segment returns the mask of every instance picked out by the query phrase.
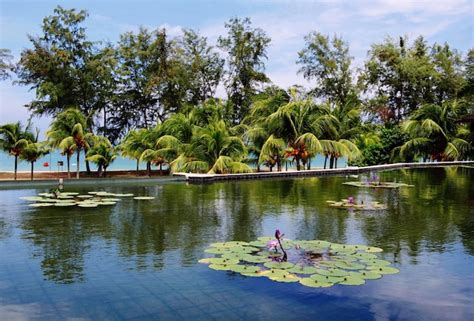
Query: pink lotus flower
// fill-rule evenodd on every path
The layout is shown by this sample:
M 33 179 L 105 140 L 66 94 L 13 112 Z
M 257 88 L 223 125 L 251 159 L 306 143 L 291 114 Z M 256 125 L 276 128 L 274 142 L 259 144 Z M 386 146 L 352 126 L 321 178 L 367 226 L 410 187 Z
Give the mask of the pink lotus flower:
M 354 204 L 354 199 L 351 195 L 349 198 L 348 196 L 348 203 L 350 204 Z
M 275 249 L 273 250 L 277 250 L 278 245 L 279 245 L 277 240 L 272 240 L 268 242 L 267 245 L 268 249 L 270 250 Z

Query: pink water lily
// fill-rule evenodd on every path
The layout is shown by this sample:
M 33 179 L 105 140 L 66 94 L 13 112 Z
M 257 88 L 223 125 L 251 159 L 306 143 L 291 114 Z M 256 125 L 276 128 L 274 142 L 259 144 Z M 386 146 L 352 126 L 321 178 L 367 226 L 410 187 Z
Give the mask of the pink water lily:
M 277 250 L 277 248 L 279 244 L 277 240 L 272 240 L 267 243 L 267 246 L 270 251 L 271 250 Z
M 354 204 L 354 197 L 350 196 L 349 198 L 348 196 L 348 203 L 350 204 Z

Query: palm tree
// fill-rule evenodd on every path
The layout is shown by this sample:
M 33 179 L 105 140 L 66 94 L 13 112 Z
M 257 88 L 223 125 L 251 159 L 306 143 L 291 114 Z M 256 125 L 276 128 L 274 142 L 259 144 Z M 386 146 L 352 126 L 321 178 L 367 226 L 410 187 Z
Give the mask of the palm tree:
M 80 175 L 80 152 L 89 148 L 91 139 L 94 137 L 91 133 L 85 133 L 83 127 L 81 123 L 76 123 L 72 129 L 70 136 L 66 137 L 59 143 L 62 148 L 73 145 L 76 152 L 77 158 L 77 165 L 76 178 L 79 179 Z
M 419 157 L 428 158 L 437 161 L 463 159 L 469 152 L 472 148 L 471 143 L 462 138 L 463 136 L 462 127 L 456 123 L 457 115 L 457 106 L 456 102 L 440 105 L 430 104 L 424 105 L 413 113 L 411 117 L 402 124 L 403 131 L 409 135 L 410 139 L 400 147 L 395 149 L 393 155 L 399 155 L 403 159 L 415 159 Z
M 259 155 L 258 164 L 264 163 L 272 172 L 274 166 L 276 165 L 278 171 L 281 171 L 282 163 L 285 153 L 286 145 L 283 139 L 279 138 L 275 138 L 272 134 L 265 142 L 262 147 Z
M 72 132 L 76 124 L 81 124 L 82 128 L 87 128 L 87 118 L 76 108 L 69 108 L 62 112 L 56 115 L 49 128 L 46 134 L 47 136 L 49 146 L 60 149 L 62 155 L 65 155 L 67 159 L 67 164 L 68 178 L 70 178 L 70 159 L 76 150 L 76 145 L 73 140 L 63 140 L 66 138 L 72 136 Z
M 75 153 L 76 147 L 75 143 L 71 140 L 64 140 L 57 146 L 60 150 L 61 155 L 66 156 L 67 162 L 67 168 L 68 178 L 71 178 L 70 171 L 70 160 L 71 156 Z
M 125 137 L 121 143 L 118 147 L 122 156 L 130 158 L 136 160 L 136 170 L 138 176 L 140 159 L 142 154 L 147 148 L 145 144 L 145 140 L 148 133 L 148 129 L 139 129 L 137 130 L 131 130 Z
M 29 142 L 34 140 L 34 134 L 31 132 L 29 123 L 24 129 L 19 121 L 16 123 L 6 124 L 0 127 L 0 148 L 14 157 L 14 180 L 17 180 L 17 175 L 18 159 L 21 154 L 22 150 L 27 146 Z
M 280 106 L 286 104 L 290 101 L 290 97 L 286 91 L 277 87 L 268 87 L 263 93 L 259 94 L 255 97 L 249 113 L 243 120 L 241 124 L 236 127 L 237 132 L 242 136 L 247 146 L 249 153 L 246 162 L 253 163 L 257 165 L 257 172 L 260 171 L 260 164 L 270 165 L 272 163 L 268 157 L 269 155 L 262 155 L 262 149 L 267 141 L 268 141 L 268 147 L 274 143 L 273 139 L 279 139 L 274 137 L 269 142 L 269 130 L 267 120 L 268 116 L 277 111 Z M 280 170 L 281 166 L 277 166 Z M 265 151 L 270 153 L 270 150 Z M 273 166 L 269 169 L 272 170 Z M 284 157 L 284 155 L 279 156 Z
M 231 135 L 227 126 L 223 120 L 219 120 L 208 125 L 202 128 L 196 128 L 188 149 L 187 149 L 171 163 L 171 167 L 175 170 L 189 172 L 206 172 L 212 174 L 251 172 L 250 166 L 241 162 L 247 152 L 243 142 L 239 137 Z M 170 146 L 174 141 L 168 135 L 167 139 Z M 174 143 L 178 145 L 180 142 L 175 138 Z
M 115 160 L 117 154 L 114 148 L 110 142 L 106 137 L 102 136 L 95 136 L 93 140 L 93 144 L 90 148 L 87 153 L 87 159 L 97 165 L 99 169 L 100 175 L 106 176 L 108 166 Z
M 30 162 L 31 166 L 30 179 L 33 180 L 34 170 L 34 163 L 40 158 L 45 155 L 49 153 L 49 149 L 48 149 L 46 144 L 42 143 L 36 142 L 36 138 L 34 142 L 31 142 L 33 141 L 28 142 L 26 146 L 22 149 L 20 156 L 20 158 L 29 162 Z
M 267 125 L 270 131 L 275 137 L 284 139 L 286 141 L 288 148 L 286 152 L 286 157 L 292 157 L 299 171 L 314 155 L 322 150 L 321 143 L 317 137 L 318 129 L 314 124 L 315 116 L 320 113 L 320 107 L 309 99 L 298 99 L 293 93 L 293 99 L 288 103 L 280 107 L 273 113 L 267 117 Z
M 328 104 L 321 106 L 321 114 L 316 117 L 314 124 L 321 138 L 320 141 L 322 148 L 322 154 L 325 156 L 324 165 L 326 169 L 328 157 L 329 159 L 329 168 L 337 168 L 337 162 L 339 158 L 344 157 L 349 160 L 353 160 L 361 156 L 361 152 L 354 142 L 358 138 L 361 133 L 360 112 L 358 105 L 358 101 L 354 100 L 349 100 L 344 104 L 339 104 L 332 106 Z

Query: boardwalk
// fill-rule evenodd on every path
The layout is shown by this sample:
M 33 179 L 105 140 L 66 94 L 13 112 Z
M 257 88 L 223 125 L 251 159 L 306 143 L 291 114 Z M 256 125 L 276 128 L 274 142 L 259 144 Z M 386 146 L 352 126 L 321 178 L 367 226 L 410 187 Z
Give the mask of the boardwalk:
M 367 172 L 402 169 L 413 168 L 441 167 L 446 166 L 456 166 L 463 165 L 474 166 L 474 161 L 454 161 L 450 162 L 418 163 L 400 163 L 361 167 L 352 167 L 332 169 L 321 169 L 297 171 L 267 172 L 246 173 L 238 174 L 203 174 L 181 173 L 174 173 L 175 176 L 183 176 L 189 183 L 208 183 L 217 181 L 234 180 L 256 179 L 273 178 L 296 177 L 310 177 L 336 175 L 350 175 L 363 173 Z

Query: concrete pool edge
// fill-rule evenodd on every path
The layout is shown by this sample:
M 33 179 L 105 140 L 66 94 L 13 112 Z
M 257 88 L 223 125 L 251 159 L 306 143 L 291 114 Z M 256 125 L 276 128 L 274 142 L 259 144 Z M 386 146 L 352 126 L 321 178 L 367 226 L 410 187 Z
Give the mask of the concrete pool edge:
M 85 185 L 98 183 L 103 184 L 113 185 L 127 183 L 127 184 L 134 183 L 157 183 L 170 182 L 185 181 L 184 177 L 176 176 L 167 176 L 163 177 L 134 177 L 112 178 L 82 178 L 78 180 L 73 178 L 69 179 L 64 179 L 64 185 L 71 186 Z M 18 181 L 10 180 L 0 181 L 0 189 L 7 189 L 37 187 L 54 187 L 58 185 L 58 179 L 43 179 L 41 180 L 16 180 Z
M 454 166 L 470 165 L 474 165 L 474 161 L 451 161 L 449 162 L 419 163 L 401 163 L 378 165 L 362 167 L 352 167 L 332 169 L 321 169 L 297 171 L 267 172 L 246 173 L 236 174 L 204 174 L 182 173 L 174 173 L 173 176 L 183 177 L 187 182 L 194 183 L 210 183 L 218 181 L 235 180 L 261 179 L 276 178 L 316 177 L 320 176 L 343 175 L 350 175 L 376 171 L 419 168 L 428 168 Z

